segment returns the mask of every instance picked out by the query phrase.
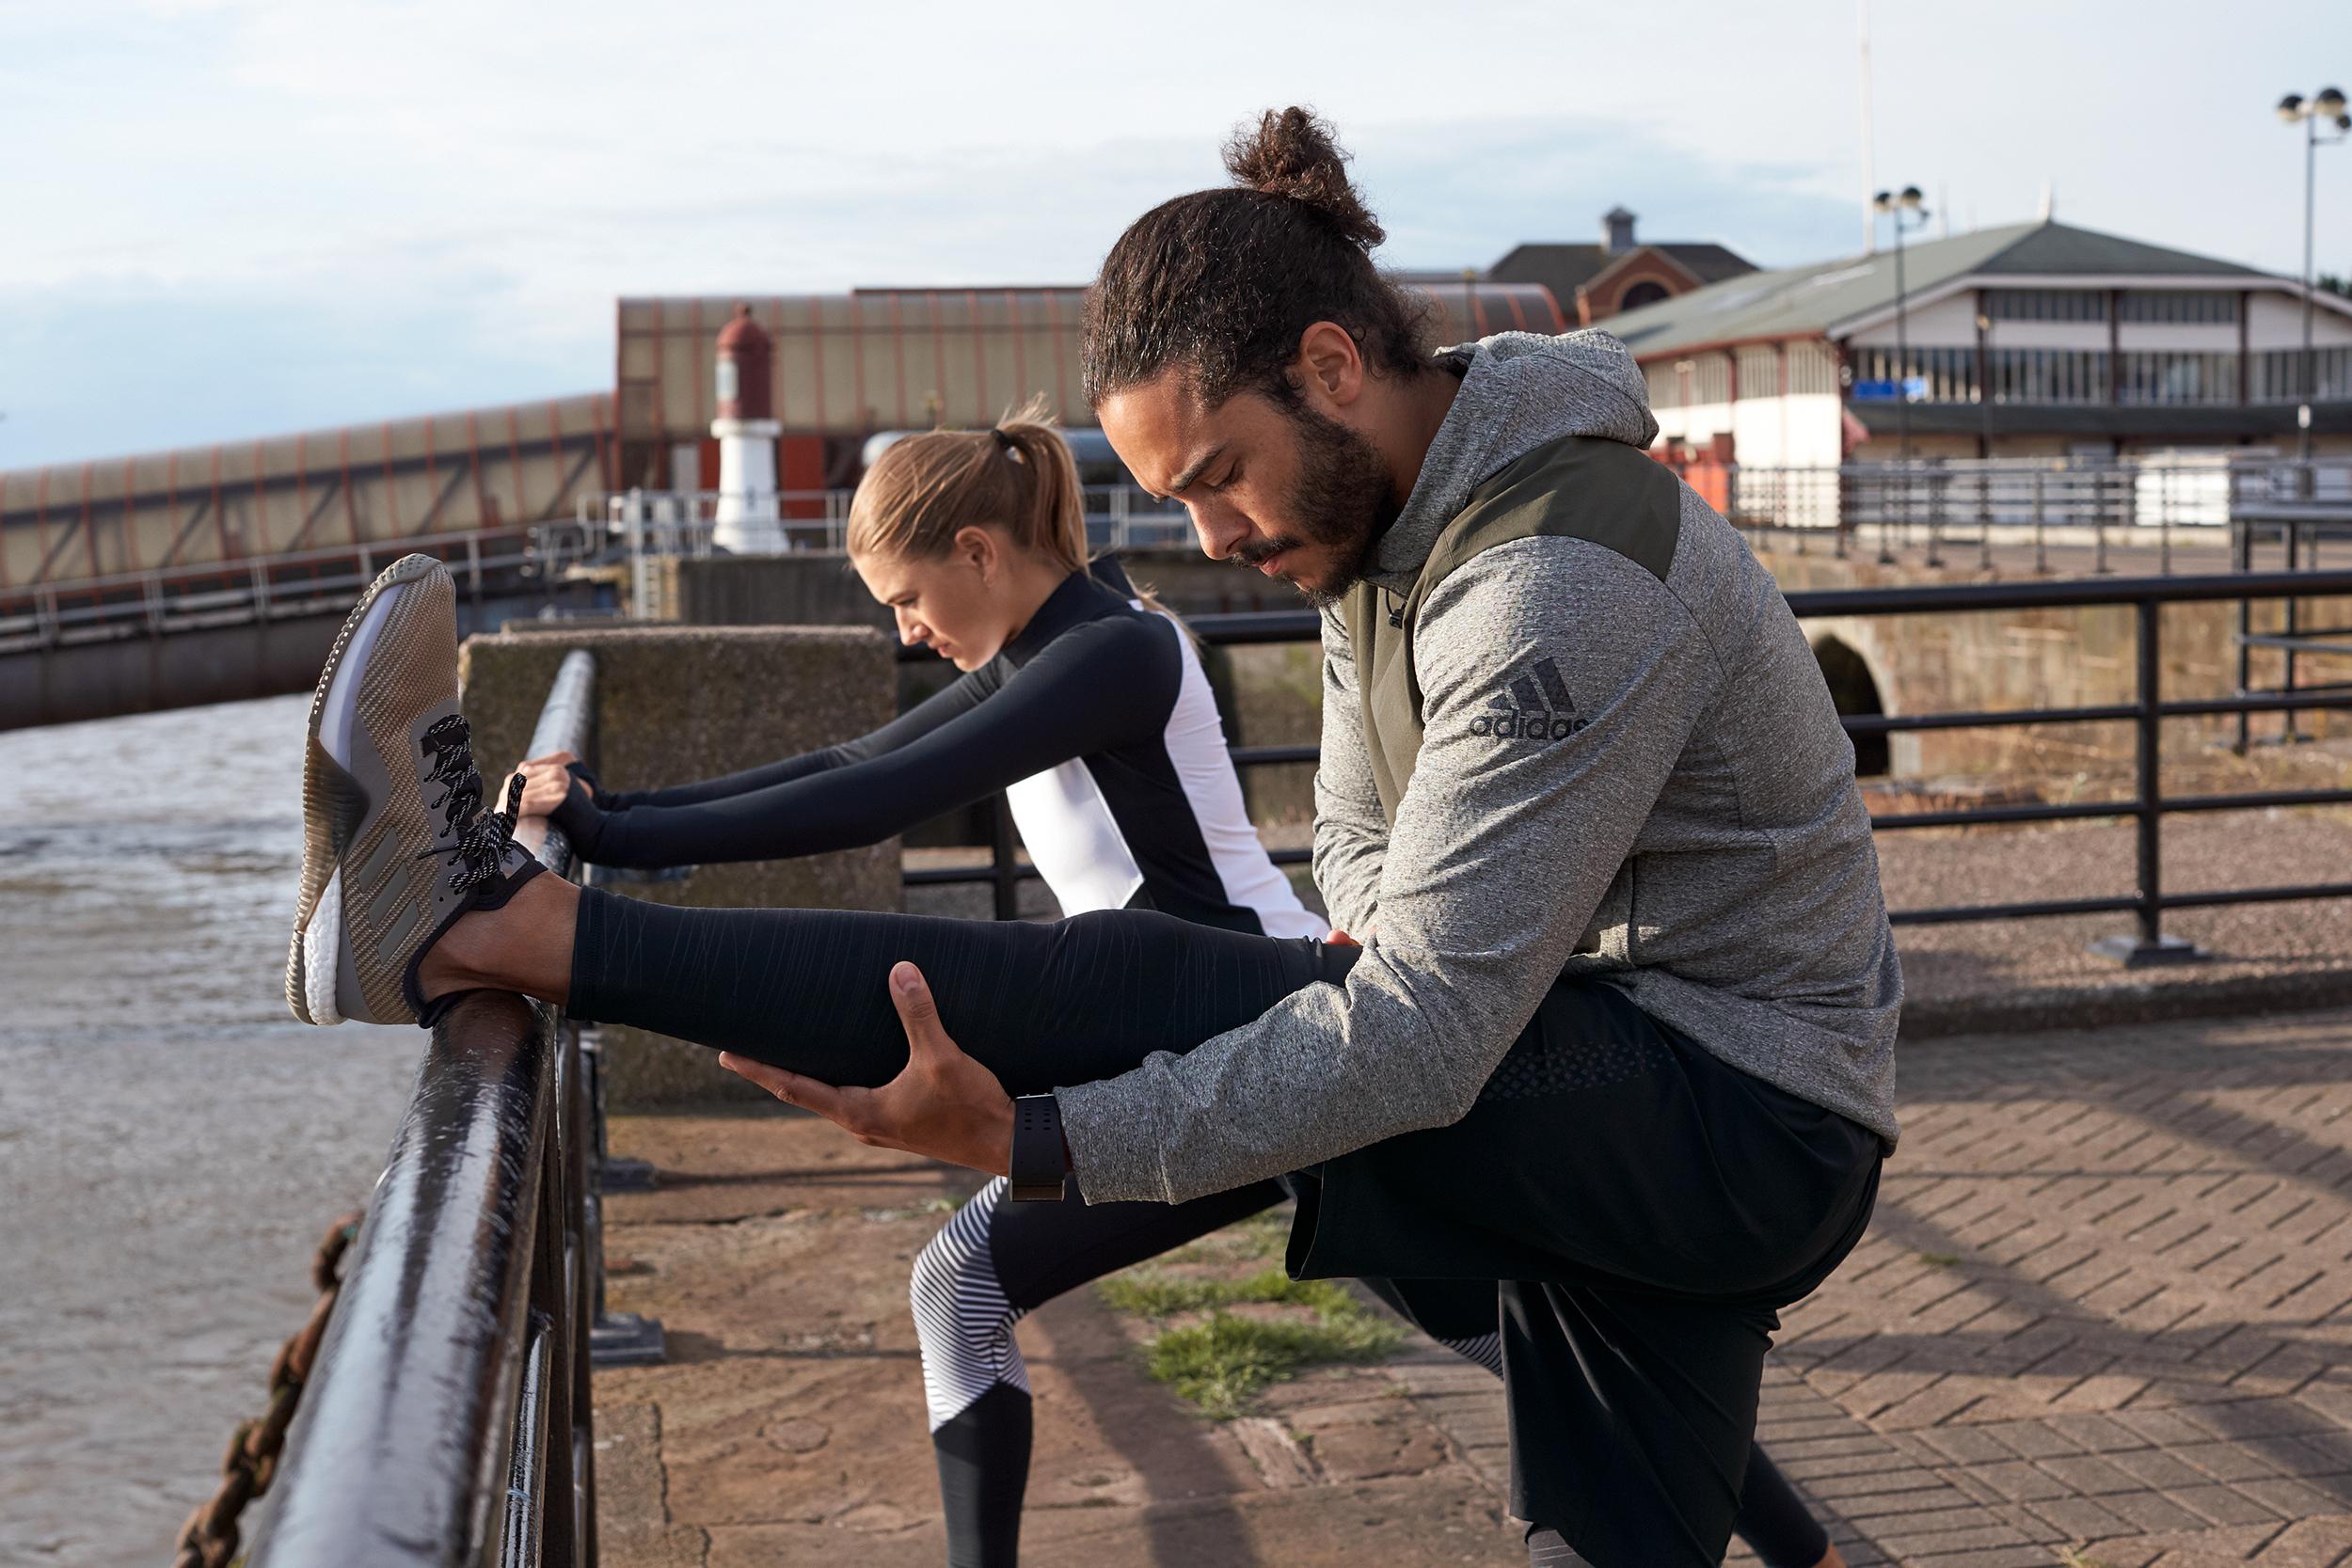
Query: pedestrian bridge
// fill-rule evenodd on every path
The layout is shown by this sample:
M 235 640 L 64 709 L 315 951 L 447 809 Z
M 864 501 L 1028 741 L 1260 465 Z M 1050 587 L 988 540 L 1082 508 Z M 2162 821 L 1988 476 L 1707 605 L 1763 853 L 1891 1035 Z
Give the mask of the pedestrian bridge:
M 569 526 L 582 495 L 606 488 L 615 454 L 610 397 L 594 394 L 131 457 L 0 473 L 0 729 L 296 690 L 310 685 L 341 620 L 373 573 L 402 554 L 419 550 L 449 561 L 459 578 L 469 629 L 546 604 L 552 586 L 538 575 L 533 536 L 549 526 Z

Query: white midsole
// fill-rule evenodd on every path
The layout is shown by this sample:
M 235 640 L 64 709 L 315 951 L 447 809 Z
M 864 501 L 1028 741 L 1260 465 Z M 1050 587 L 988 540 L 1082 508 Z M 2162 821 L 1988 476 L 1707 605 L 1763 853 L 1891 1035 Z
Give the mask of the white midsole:
M 332 1026 L 344 1021 L 338 1006 L 338 965 L 342 922 L 341 869 L 337 866 L 305 927 L 303 936 L 304 988 L 307 1007 L 313 1024 Z
M 320 711 L 318 736 L 322 747 L 337 766 L 351 768 L 358 696 L 364 669 L 402 585 L 396 585 L 379 594 L 343 647 Z M 343 936 L 342 891 L 340 865 L 333 872 L 302 933 L 305 1002 L 313 1022 L 323 1025 L 340 1023 L 345 1018 L 338 1004 L 339 956 Z

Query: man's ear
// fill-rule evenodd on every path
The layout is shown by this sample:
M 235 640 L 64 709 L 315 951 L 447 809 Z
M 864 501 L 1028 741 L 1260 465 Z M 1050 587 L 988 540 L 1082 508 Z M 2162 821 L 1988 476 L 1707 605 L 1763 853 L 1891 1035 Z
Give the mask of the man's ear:
M 1347 407 L 1361 394 L 1366 370 L 1359 347 L 1346 329 L 1332 322 L 1321 321 L 1311 324 L 1301 335 L 1299 353 L 1291 370 L 1311 404 L 1326 404 L 1337 407 Z

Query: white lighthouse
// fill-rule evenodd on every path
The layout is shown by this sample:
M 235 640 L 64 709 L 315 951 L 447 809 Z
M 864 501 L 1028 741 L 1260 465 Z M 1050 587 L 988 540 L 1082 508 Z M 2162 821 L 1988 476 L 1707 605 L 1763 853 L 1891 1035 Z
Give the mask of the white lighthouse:
M 720 469 L 712 536 L 714 545 L 738 554 L 772 554 L 786 551 L 788 542 L 779 520 L 776 486 L 776 442 L 782 427 L 772 417 L 771 399 L 771 339 L 740 303 L 718 337 L 716 369 L 717 414 L 710 428 L 720 446 Z

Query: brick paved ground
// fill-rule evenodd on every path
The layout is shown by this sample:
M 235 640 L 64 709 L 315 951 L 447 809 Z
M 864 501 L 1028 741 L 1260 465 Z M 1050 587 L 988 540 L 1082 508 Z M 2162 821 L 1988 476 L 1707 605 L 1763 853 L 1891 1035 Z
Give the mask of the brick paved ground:
M 1900 1065 L 1905 1134 L 1867 1241 L 1822 1291 L 1792 1310 L 1768 1378 L 1760 1436 L 1820 1510 L 1851 1562 L 1944 1568 L 2192 1568 L 2215 1562 L 2322 1568 L 2352 1558 L 2352 1012 L 2014 1037 L 1951 1038 L 1908 1048 Z M 892 1275 L 928 1224 L 895 1206 L 949 1188 L 922 1169 L 824 1170 L 796 1154 L 625 1210 L 614 1244 L 655 1261 L 654 1276 L 614 1283 L 620 1306 L 656 1305 L 690 1329 L 680 1366 L 598 1377 L 622 1449 L 650 1481 L 608 1494 L 615 1563 L 835 1560 L 849 1530 L 868 1564 L 938 1560 L 908 1349 Z M 1041 1313 L 1034 1362 L 1062 1435 L 1041 1467 L 1040 1562 L 1350 1561 L 1372 1536 L 1390 1563 L 1515 1560 L 1498 1506 L 1504 1457 L 1501 1406 L 1489 1379 L 1422 1342 L 1380 1370 L 1338 1370 L 1279 1397 L 1266 1419 L 1215 1428 L 1140 1380 L 1104 1307 L 1082 1292 Z M 821 1241 L 789 1217 L 807 1199 L 861 1205 L 880 1246 L 871 1287 L 796 1283 L 790 1259 Z M 664 1162 L 743 1164 L 687 1122 L 636 1121 Z M 860 1393 L 807 1410 L 815 1381 L 846 1379 Z M 1405 1400 L 1373 1400 L 1366 1385 L 1386 1382 Z
M 1875 1224 L 1859 1251 L 1821 1291 L 1789 1313 L 1766 1408 L 1765 1438 L 1787 1467 L 1849 1531 L 1851 1559 L 1957 1568 L 2070 1561 L 2124 1568 L 2246 1561 L 2318 1568 L 2352 1554 L 2352 1015 L 1940 1041 L 1909 1051 L 1900 1065 L 1906 1139 L 1887 1171 Z

